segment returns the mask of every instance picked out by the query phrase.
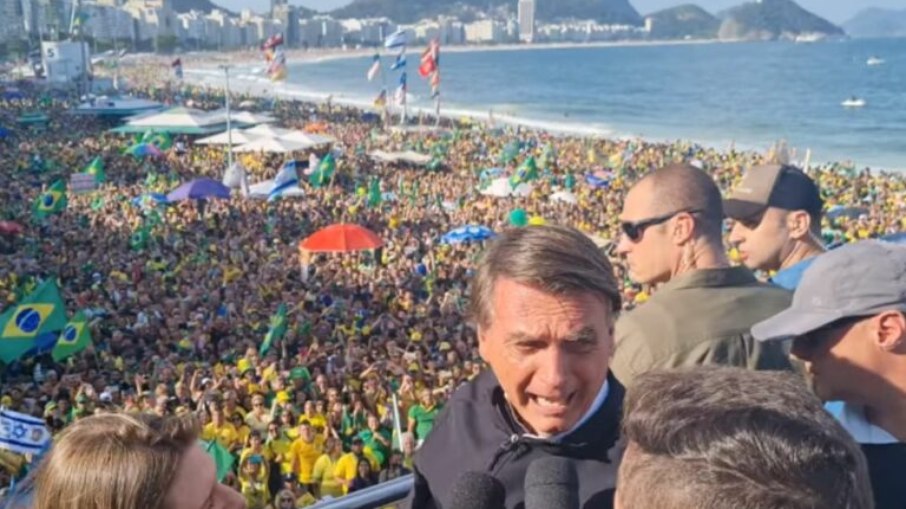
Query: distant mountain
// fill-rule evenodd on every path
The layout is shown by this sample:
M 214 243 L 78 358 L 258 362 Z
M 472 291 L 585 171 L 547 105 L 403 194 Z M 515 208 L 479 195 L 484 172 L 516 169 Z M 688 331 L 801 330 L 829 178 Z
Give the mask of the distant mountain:
M 686 4 L 652 13 L 645 17 L 652 19 L 652 37 L 658 39 L 681 39 L 686 37 L 703 39 L 716 38 L 721 24 L 721 20 L 697 5 Z
M 723 19 L 718 34 L 721 39 L 740 39 L 759 40 L 792 39 L 800 35 L 813 34 L 828 36 L 841 36 L 846 34 L 841 28 L 822 18 L 802 8 L 792 0 L 758 0 L 740 5 L 718 15 Z
M 178 13 L 185 13 L 193 10 L 202 11 L 209 14 L 212 10 L 219 9 L 219 10 L 229 12 L 229 10 L 217 5 L 210 0 L 172 0 L 171 6 L 174 11 Z
M 900 10 L 869 8 L 861 11 L 842 26 L 851 37 L 906 37 L 906 9 Z
M 503 11 L 515 14 L 517 4 L 516 0 L 355 0 L 350 4 L 331 13 L 337 18 L 387 17 L 398 23 L 411 23 L 427 18 L 434 18 L 440 15 L 460 15 L 478 12 Z M 537 20 L 542 21 L 553 21 L 565 19 L 594 19 L 604 23 L 636 25 L 642 25 L 643 19 L 627 0 L 537 0 Z

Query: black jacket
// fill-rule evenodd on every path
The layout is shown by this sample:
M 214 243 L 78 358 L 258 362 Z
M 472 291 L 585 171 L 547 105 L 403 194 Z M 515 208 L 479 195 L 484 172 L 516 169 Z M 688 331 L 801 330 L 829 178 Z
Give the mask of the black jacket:
M 415 483 L 409 499 L 412 509 L 442 509 L 450 506 L 449 493 L 461 474 L 468 471 L 486 472 L 498 479 L 506 488 L 506 509 L 524 509 L 524 479 L 529 464 L 536 459 L 550 455 L 574 459 L 578 472 L 580 502 L 583 509 L 612 509 L 616 474 L 623 448 L 618 439 L 624 389 L 612 376 L 608 376 L 609 390 L 607 398 L 595 414 L 579 428 L 558 443 L 523 436 L 524 430 L 513 418 L 502 389 L 493 373 L 487 371 L 456 392 L 438 417 L 433 429 L 415 457 Z
M 906 474 L 906 443 L 894 443 L 892 444 L 861 444 L 861 448 L 865 454 L 869 469 L 875 502 L 875 509 L 906 509 L 906 483 L 904 483 L 904 474 Z

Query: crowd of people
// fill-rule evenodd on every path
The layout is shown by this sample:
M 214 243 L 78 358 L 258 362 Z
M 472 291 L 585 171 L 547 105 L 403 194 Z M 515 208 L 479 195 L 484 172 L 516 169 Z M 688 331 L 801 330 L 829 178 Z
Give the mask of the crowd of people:
M 86 416 L 125 410 L 168 416 L 196 414 L 202 423 L 201 438 L 225 449 L 235 460 L 222 481 L 241 492 L 249 509 L 303 507 L 326 497 L 338 497 L 412 472 L 415 451 L 430 432 L 435 418 L 455 389 L 478 376 L 484 366 L 468 311 L 468 283 L 484 244 L 440 242 L 444 234 L 462 225 L 482 225 L 499 232 L 513 227 L 513 211 L 521 210 L 533 223 L 569 225 L 597 240 L 615 268 L 623 310 L 630 310 L 650 300 L 656 286 L 633 279 L 618 247 L 623 203 L 631 186 L 650 171 L 675 162 L 691 163 L 711 175 L 725 193 L 735 186 L 746 169 L 783 155 L 705 148 L 688 142 L 658 143 L 589 139 L 462 121 L 446 121 L 440 131 L 389 131 L 359 109 L 238 95 L 233 100 L 273 114 L 282 126 L 301 129 L 316 123 L 338 141 L 331 147 L 339 168 L 328 186 L 303 185 L 305 197 L 266 202 L 241 197 L 198 204 L 189 201 L 153 210 L 158 222 L 139 246 L 132 239 L 151 213 L 132 199 L 151 192 L 166 192 L 195 177 L 222 178 L 226 158 L 223 148 L 197 145 L 184 136 L 162 157 L 137 158 L 123 153 L 130 141 L 110 132 L 108 120 L 67 114 L 74 98 L 47 96 L 22 84 L 26 98 L 0 102 L 0 124 L 11 132 L 0 144 L 0 219 L 23 224 L 24 232 L 0 238 L 0 311 L 6 310 L 47 278 L 58 280 L 69 315 L 84 309 L 90 318 L 93 346 L 59 363 L 42 354 L 2 366 L 2 407 L 42 417 L 55 435 Z M 856 169 L 844 164 L 824 164 L 805 170 L 821 190 L 826 208 L 842 212 L 822 218 L 821 239 L 829 244 L 880 237 L 906 230 L 906 178 L 902 175 Z M 378 234 L 385 244 L 379 251 L 314 257 L 307 275 L 300 274 L 298 242 L 319 229 L 338 222 L 359 224 Z M 106 181 L 95 193 L 69 196 L 66 211 L 32 221 L 32 204 L 46 185 L 80 171 L 98 156 L 106 167 Z M 205 110 L 222 106 L 220 90 L 159 81 L 164 68 L 131 71 L 132 93 L 172 104 L 190 102 Z M 530 156 L 537 159 L 541 171 L 528 196 L 499 198 L 482 194 L 482 170 L 499 166 L 509 176 Z M 433 155 L 442 164 L 432 169 L 377 162 L 367 156 L 373 150 L 412 150 Z M 284 158 L 257 154 L 240 157 L 253 182 L 273 177 Z M 288 306 L 288 331 L 275 345 L 262 349 L 270 318 L 281 304 Z M 30 469 L 26 459 L 4 455 L 0 481 L 4 486 Z M 38 109 L 50 117 L 46 126 L 17 126 L 16 117 Z M 365 191 L 374 176 L 381 180 L 382 201 L 368 204 Z M 551 200 L 551 194 L 566 188 L 576 197 L 575 203 Z M 742 262 L 737 246 L 725 244 L 728 259 Z M 587 174 L 607 175 L 607 185 L 588 183 Z

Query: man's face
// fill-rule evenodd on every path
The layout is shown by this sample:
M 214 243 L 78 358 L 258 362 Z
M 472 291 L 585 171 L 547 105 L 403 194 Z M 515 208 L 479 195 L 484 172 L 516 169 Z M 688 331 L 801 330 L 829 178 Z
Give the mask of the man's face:
M 860 404 L 865 380 L 875 376 L 877 365 L 874 359 L 875 351 L 874 343 L 869 335 L 870 319 L 866 318 L 860 319 L 856 318 L 835 323 L 801 337 L 794 338 L 791 354 L 805 363 L 806 372 L 812 380 L 815 393 L 824 401 L 845 401 Z
M 629 275 L 633 281 L 642 284 L 653 284 L 669 280 L 671 268 L 670 256 L 674 247 L 668 235 L 666 223 L 644 228 L 636 240 L 631 239 L 622 231 L 615 252 L 625 257 Z M 655 209 L 649 182 L 643 181 L 635 187 L 627 194 L 620 218 L 620 222 L 636 223 L 664 215 Z
M 747 219 L 735 220 L 728 239 L 730 243 L 736 246 L 740 254 L 741 260 L 745 266 L 753 270 L 776 270 L 780 268 L 783 260 L 791 251 L 789 233 L 787 227 L 787 211 L 773 207 L 769 207 L 762 213 Z
M 606 379 L 613 350 L 611 310 L 602 300 L 589 294 L 570 296 L 556 296 L 506 278 L 498 278 L 494 285 L 492 297 L 490 327 L 479 327 L 479 345 L 481 356 L 491 367 L 501 384 L 510 404 L 530 431 L 541 436 L 550 436 L 570 430 L 588 410 Z

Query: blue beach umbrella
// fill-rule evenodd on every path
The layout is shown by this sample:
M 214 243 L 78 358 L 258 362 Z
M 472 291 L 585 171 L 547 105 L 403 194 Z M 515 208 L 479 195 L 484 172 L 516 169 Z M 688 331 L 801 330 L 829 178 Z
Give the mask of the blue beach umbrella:
M 483 241 L 494 237 L 495 233 L 490 229 L 484 226 L 466 225 L 455 229 L 442 236 L 442 242 L 448 244 L 456 244 Z

